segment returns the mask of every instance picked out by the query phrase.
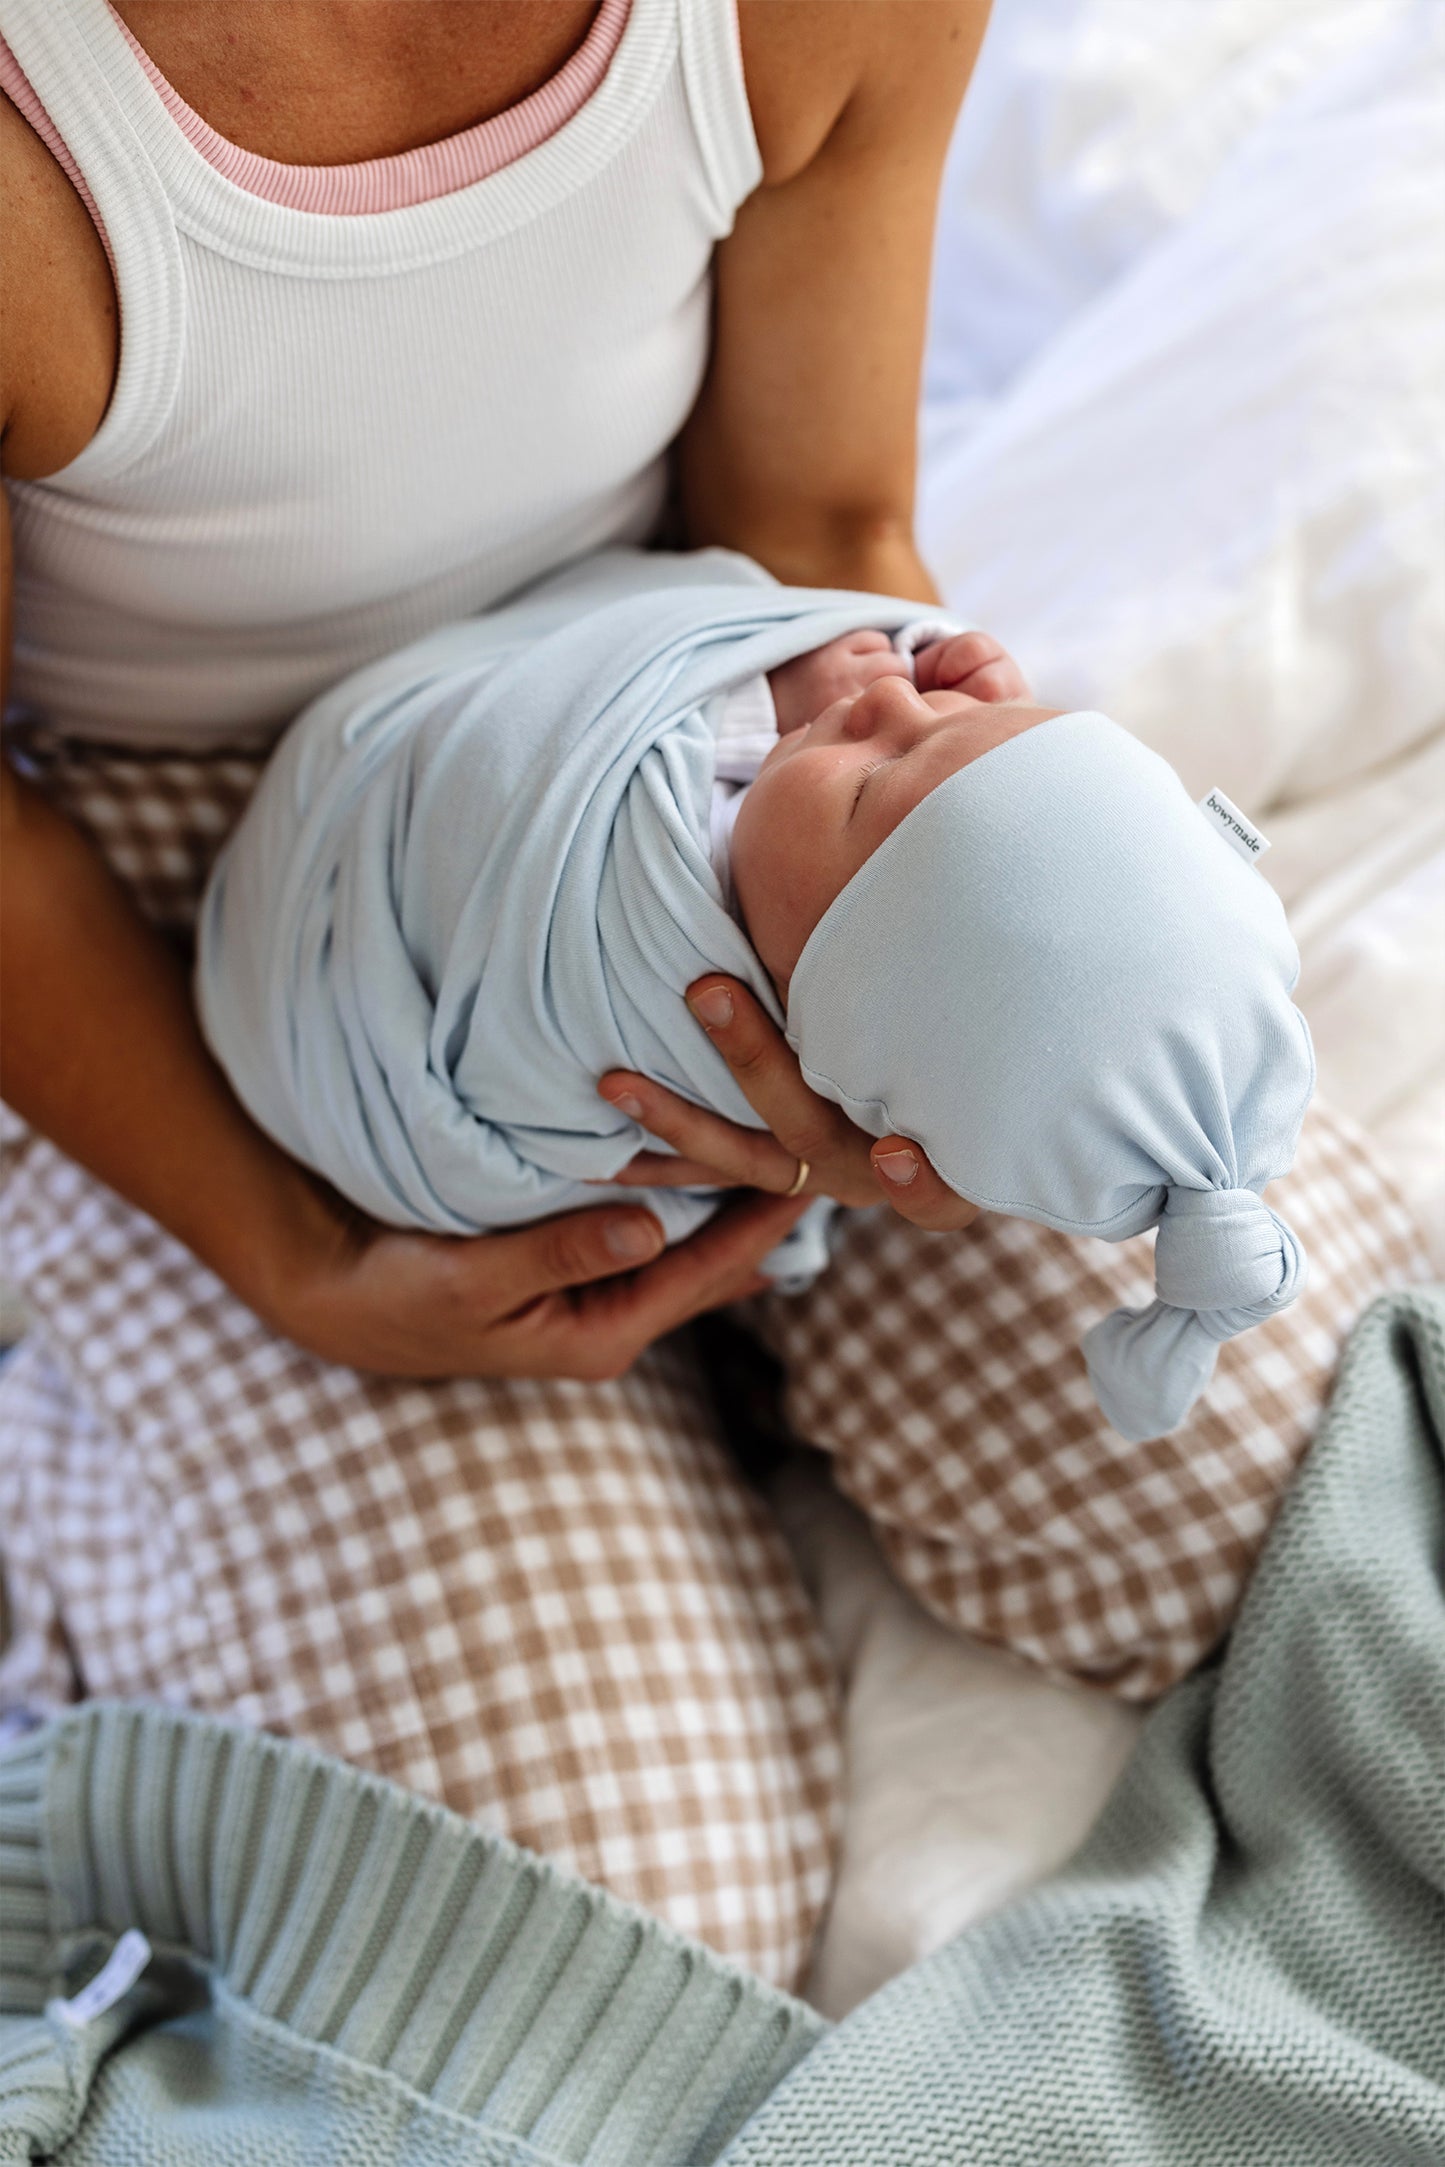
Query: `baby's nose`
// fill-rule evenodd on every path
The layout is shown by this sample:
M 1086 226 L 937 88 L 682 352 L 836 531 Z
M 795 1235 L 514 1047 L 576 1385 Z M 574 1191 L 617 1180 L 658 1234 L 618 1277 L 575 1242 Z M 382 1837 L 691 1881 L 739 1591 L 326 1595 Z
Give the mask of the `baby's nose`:
M 878 678 L 858 694 L 844 724 L 845 735 L 857 740 L 882 736 L 901 745 L 909 745 L 934 725 L 936 719 L 908 677 L 900 674 L 889 674 Z

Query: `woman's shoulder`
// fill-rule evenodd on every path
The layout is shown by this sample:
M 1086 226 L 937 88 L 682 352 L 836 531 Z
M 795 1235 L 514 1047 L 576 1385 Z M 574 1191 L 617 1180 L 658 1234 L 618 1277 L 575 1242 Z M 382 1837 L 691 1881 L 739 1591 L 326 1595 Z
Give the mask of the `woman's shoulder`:
M 879 103 L 896 111 L 913 98 L 923 119 L 935 104 L 950 120 L 988 19 L 990 0 L 736 0 L 745 80 L 767 186 L 788 182 L 809 166 L 849 108 Z

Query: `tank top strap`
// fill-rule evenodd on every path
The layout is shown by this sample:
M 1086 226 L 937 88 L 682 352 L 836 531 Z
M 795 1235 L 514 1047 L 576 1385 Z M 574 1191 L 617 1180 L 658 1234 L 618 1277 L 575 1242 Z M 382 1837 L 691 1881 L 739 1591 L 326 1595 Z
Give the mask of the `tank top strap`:
M 737 208 L 762 180 L 762 165 L 746 90 L 735 0 L 677 0 L 683 72 L 692 120 L 714 195 L 719 231 L 730 231 Z

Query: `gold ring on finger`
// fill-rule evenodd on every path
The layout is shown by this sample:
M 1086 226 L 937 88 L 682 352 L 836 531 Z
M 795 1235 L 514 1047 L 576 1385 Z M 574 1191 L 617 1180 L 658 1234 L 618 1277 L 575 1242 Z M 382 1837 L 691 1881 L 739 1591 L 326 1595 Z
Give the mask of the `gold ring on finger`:
M 802 1193 L 810 1176 L 811 1169 L 809 1160 L 799 1157 L 797 1170 L 790 1186 L 784 1193 L 786 1198 L 795 1198 Z

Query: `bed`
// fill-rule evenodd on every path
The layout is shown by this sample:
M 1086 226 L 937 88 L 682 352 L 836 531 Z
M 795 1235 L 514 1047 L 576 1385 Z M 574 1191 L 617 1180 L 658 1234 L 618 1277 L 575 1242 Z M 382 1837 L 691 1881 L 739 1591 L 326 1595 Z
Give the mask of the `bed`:
M 1266 867 L 1292 911 L 1324 1092 L 1370 1134 L 1414 1204 L 1445 1272 L 1445 227 L 1445 15 L 1428 0 L 999 0 L 944 182 L 922 428 L 921 538 L 951 604 L 1004 638 L 1050 703 L 1105 708 L 1170 757 L 1198 793 L 1217 783 L 1272 836 Z M 819 2008 L 837 2017 L 898 1970 L 1047 1873 L 1078 1847 L 1127 1759 L 1141 1718 L 1117 1701 L 1044 1678 L 938 1628 L 888 1577 L 866 1529 L 802 1454 L 778 1479 L 778 1505 L 828 1630 L 846 1688 L 849 1795 L 842 1873 L 810 1987 Z
M 922 438 L 920 538 L 950 603 L 1006 640 L 1048 702 L 1105 708 L 1169 757 L 1198 794 L 1217 784 L 1262 824 L 1274 847 L 1264 866 L 1291 910 L 1323 1093 L 1369 1133 L 1416 1212 L 1445 1273 L 1445 112 L 1445 16 L 1427 0 L 999 0 L 949 162 L 939 220 Z M 1096 1817 L 1130 1751 L 1140 1717 L 1114 1701 L 1034 1675 L 937 1627 L 890 1581 L 862 1524 L 802 1455 L 781 1476 L 778 1501 L 846 1679 L 850 1783 L 843 1868 L 810 1993 L 833 2016 L 1069 1856 Z

